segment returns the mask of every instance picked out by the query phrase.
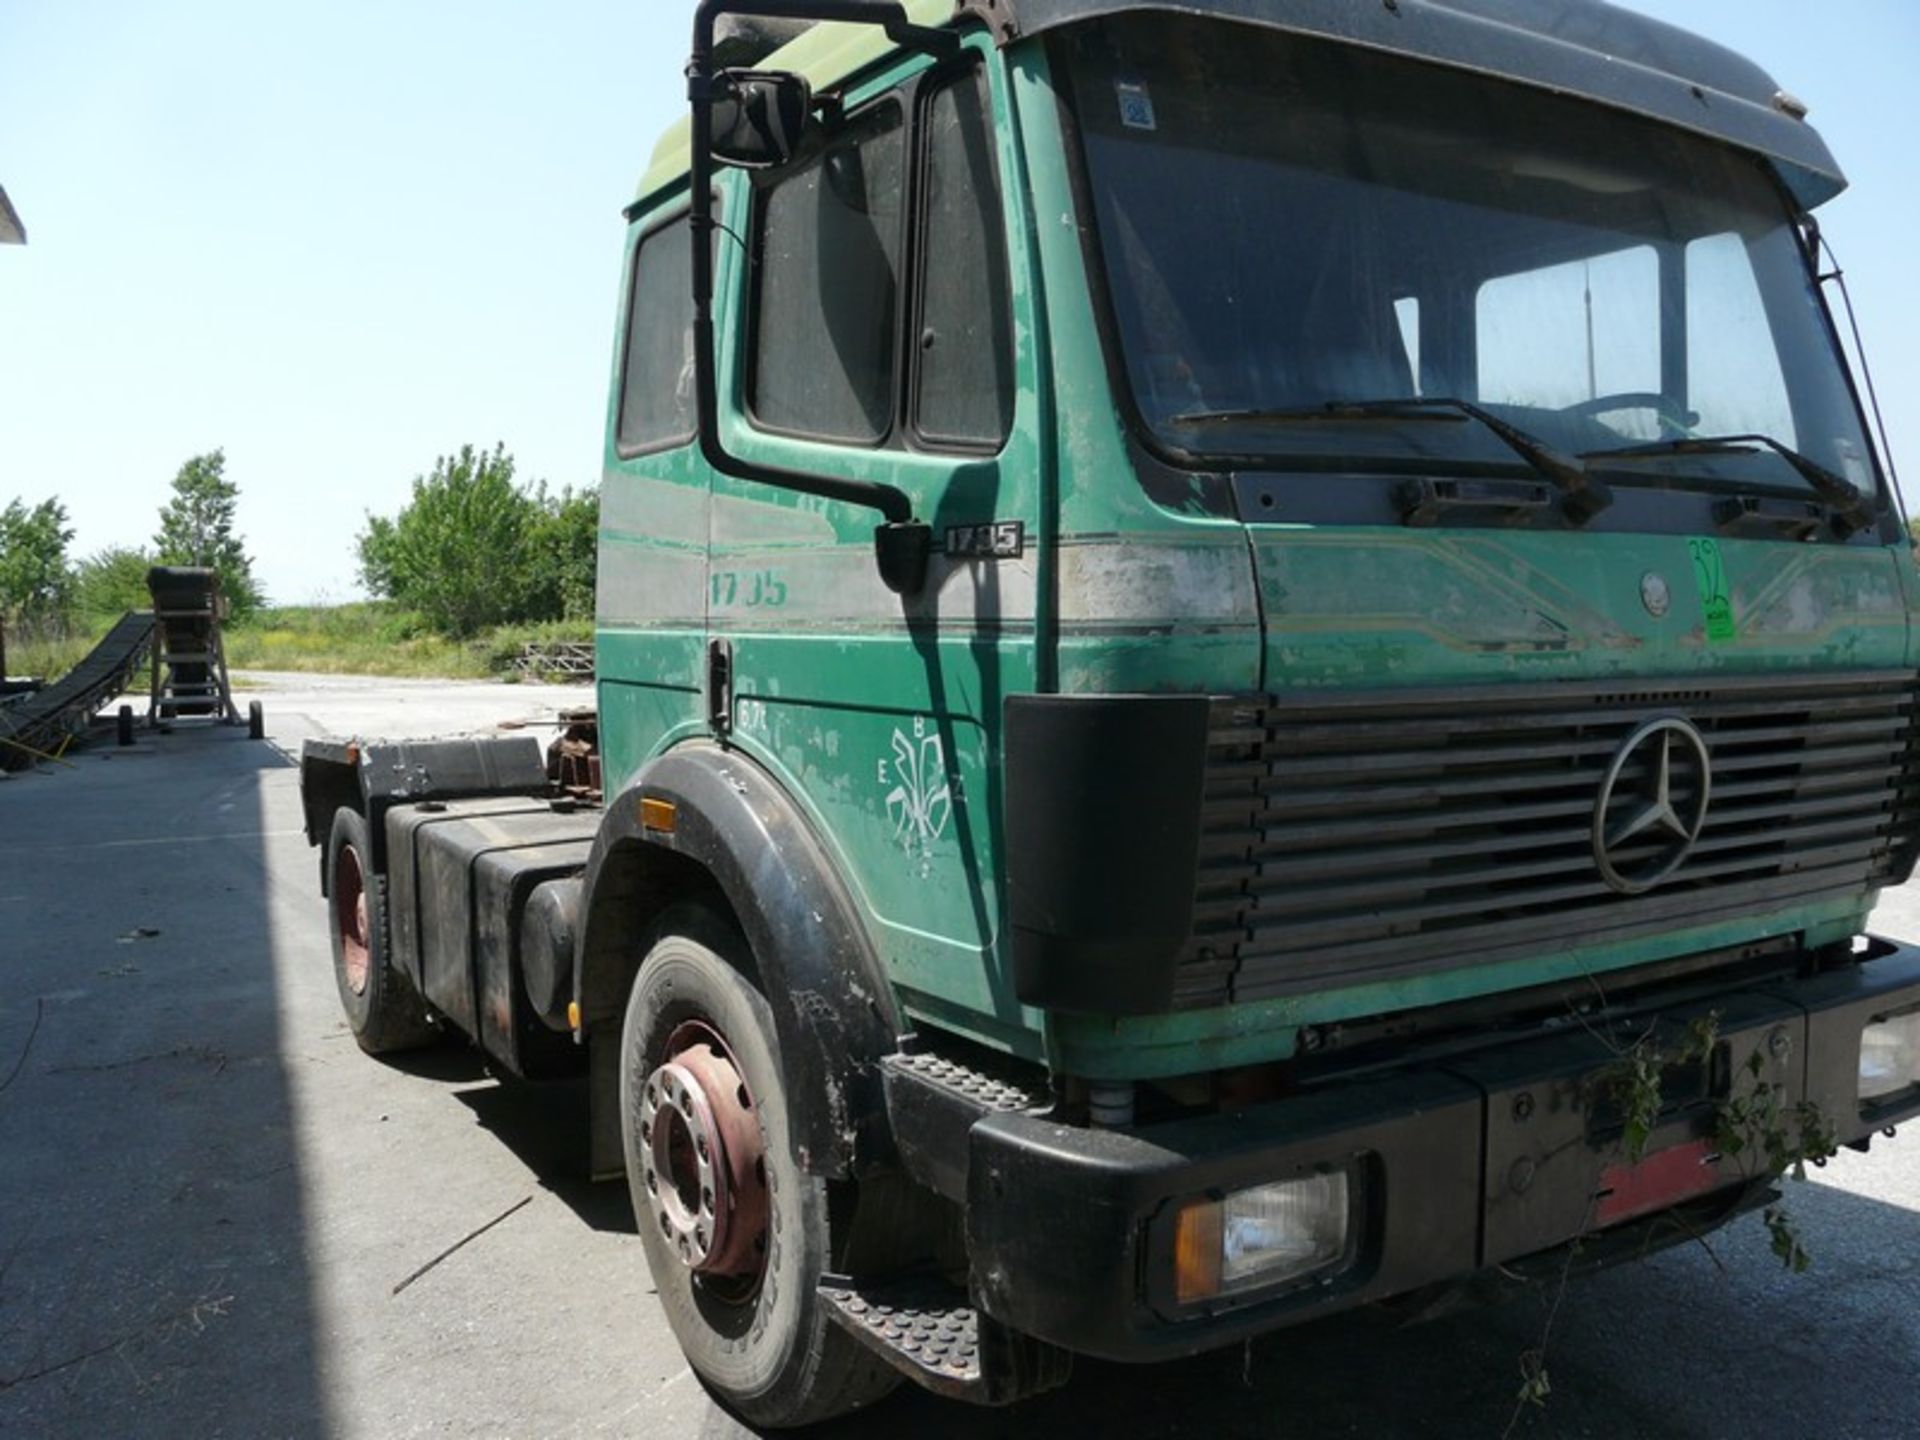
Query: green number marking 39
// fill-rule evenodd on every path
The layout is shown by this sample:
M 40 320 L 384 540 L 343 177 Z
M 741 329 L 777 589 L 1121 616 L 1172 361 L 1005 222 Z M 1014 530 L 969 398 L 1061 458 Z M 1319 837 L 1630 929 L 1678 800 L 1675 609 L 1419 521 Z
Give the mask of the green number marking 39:
M 1710 644 L 1732 641 L 1736 634 L 1733 611 L 1723 560 L 1716 540 L 1712 538 L 1697 538 L 1687 541 L 1702 606 L 1706 636 Z

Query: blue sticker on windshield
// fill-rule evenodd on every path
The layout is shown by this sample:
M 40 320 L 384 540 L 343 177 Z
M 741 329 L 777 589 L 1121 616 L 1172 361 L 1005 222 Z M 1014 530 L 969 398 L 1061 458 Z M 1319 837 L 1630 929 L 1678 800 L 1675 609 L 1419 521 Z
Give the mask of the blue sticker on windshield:
M 1116 82 L 1116 91 L 1119 102 L 1121 121 L 1125 127 L 1153 131 L 1158 129 L 1151 97 L 1146 85 L 1124 82 Z

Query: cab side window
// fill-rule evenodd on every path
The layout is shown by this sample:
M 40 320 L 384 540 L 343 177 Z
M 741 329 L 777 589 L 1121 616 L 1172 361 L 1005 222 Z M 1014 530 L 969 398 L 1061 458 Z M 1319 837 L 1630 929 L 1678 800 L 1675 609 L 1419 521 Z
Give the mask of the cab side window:
M 985 72 L 977 67 L 936 90 L 925 104 L 925 195 L 922 225 L 920 311 L 914 396 L 916 427 L 923 439 L 969 447 L 996 448 L 1009 432 L 1014 396 L 1005 240 L 993 154 L 990 97 Z
M 751 419 L 763 430 L 846 444 L 972 451 L 997 450 L 1009 432 L 1015 393 L 1007 259 L 986 72 L 978 65 L 911 84 L 848 121 L 810 158 L 762 181 L 756 204 L 746 391 Z M 906 117 L 917 115 L 910 143 Z
M 690 239 L 688 218 L 683 216 L 647 233 L 636 250 L 631 286 L 616 448 L 624 455 L 686 444 L 697 433 L 693 358 Z
M 892 428 L 905 186 L 905 129 L 901 107 L 889 103 L 854 120 L 830 140 L 819 154 L 784 173 L 760 196 L 748 394 L 754 420 L 764 429 L 871 446 L 885 440 Z

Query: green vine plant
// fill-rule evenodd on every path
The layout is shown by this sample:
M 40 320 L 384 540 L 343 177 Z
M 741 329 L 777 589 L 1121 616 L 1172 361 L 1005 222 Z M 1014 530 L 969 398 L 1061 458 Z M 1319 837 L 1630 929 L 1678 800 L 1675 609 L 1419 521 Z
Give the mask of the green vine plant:
M 1794 1181 L 1805 1181 L 1808 1161 L 1819 1165 L 1838 1151 L 1834 1129 L 1816 1104 L 1804 1100 L 1788 1108 L 1781 1103 L 1781 1087 L 1762 1080 L 1764 1065 L 1757 1050 L 1744 1067 L 1752 1080 L 1747 1094 L 1728 1097 L 1717 1108 L 1715 1142 L 1721 1154 L 1774 1178 L 1790 1173 Z M 1772 1251 L 1791 1272 L 1804 1273 L 1813 1261 L 1784 1202 L 1778 1201 L 1765 1207 L 1762 1217 L 1769 1233 Z
M 1715 1102 L 1713 1137 L 1719 1155 L 1740 1167 L 1743 1178 L 1769 1180 L 1789 1175 L 1796 1181 L 1805 1181 L 1807 1163 L 1822 1164 L 1838 1151 L 1834 1129 L 1818 1105 L 1805 1100 L 1789 1105 L 1783 1101 L 1784 1085 L 1767 1080 L 1763 1053 L 1757 1049 L 1747 1058 L 1728 1095 Z M 1661 1075 L 1672 1066 L 1709 1061 L 1720 1042 L 1720 1014 L 1716 1011 L 1694 1020 L 1675 1049 L 1663 1049 L 1650 1030 L 1622 1051 L 1600 1081 L 1619 1101 L 1623 1115 L 1622 1148 L 1628 1163 L 1640 1163 L 1665 1106 Z M 1776 1257 L 1795 1274 L 1805 1272 L 1812 1260 L 1783 1201 L 1773 1203 L 1762 1211 Z
M 1714 1102 L 1713 1142 L 1721 1158 L 1738 1166 L 1745 1180 L 1806 1179 L 1807 1164 L 1822 1164 L 1837 1152 L 1835 1130 L 1817 1104 L 1807 1101 L 1784 1103 L 1784 1086 L 1767 1078 L 1764 1054 L 1757 1048 L 1740 1068 L 1728 1095 Z M 1613 1051 L 1614 1061 L 1597 1077 L 1595 1092 L 1610 1095 L 1623 1117 L 1619 1149 L 1629 1164 L 1641 1163 L 1666 1107 L 1662 1076 L 1672 1068 L 1693 1063 L 1709 1064 L 1721 1042 L 1719 1011 L 1695 1018 L 1675 1044 L 1663 1045 L 1652 1026 L 1626 1046 L 1590 1026 L 1588 1031 Z M 1576 1259 L 1590 1233 L 1595 1207 L 1593 1202 L 1570 1244 L 1538 1345 L 1520 1356 L 1521 1381 L 1514 1410 L 1503 1435 L 1510 1435 L 1528 1410 L 1545 1408 L 1552 1390 L 1546 1361 L 1548 1344 Z M 1791 1273 L 1805 1273 L 1813 1259 L 1784 1200 L 1776 1200 L 1762 1210 L 1772 1252 Z M 1713 1256 L 1704 1236 L 1693 1236 Z
M 1622 1049 L 1615 1047 L 1616 1063 L 1600 1076 L 1598 1088 L 1612 1093 L 1619 1103 L 1623 1117 L 1622 1147 L 1627 1161 L 1638 1164 L 1645 1157 L 1646 1149 L 1666 1103 L 1662 1088 L 1662 1073 L 1670 1066 L 1707 1061 L 1720 1041 L 1718 1011 L 1697 1018 L 1687 1029 L 1679 1046 L 1669 1053 L 1661 1048 L 1652 1029 L 1642 1033 L 1632 1046 Z

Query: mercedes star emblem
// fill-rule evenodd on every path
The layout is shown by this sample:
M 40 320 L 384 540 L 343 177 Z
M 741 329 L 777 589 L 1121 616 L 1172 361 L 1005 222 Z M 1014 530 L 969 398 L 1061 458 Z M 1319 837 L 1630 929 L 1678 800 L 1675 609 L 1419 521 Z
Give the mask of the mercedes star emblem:
M 1631 733 L 1613 757 L 1599 791 L 1592 820 L 1592 848 L 1599 871 L 1611 889 L 1627 894 L 1640 894 L 1665 880 L 1684 862 L 1698 840 L 1708 812 L 1711 762 L 1706 742 L 1695 726 L 1678 716 L 1649 720 Z

